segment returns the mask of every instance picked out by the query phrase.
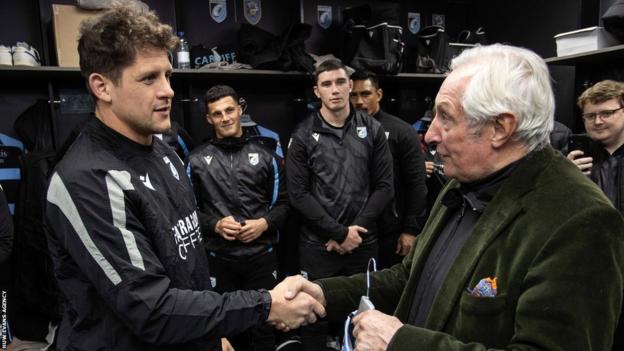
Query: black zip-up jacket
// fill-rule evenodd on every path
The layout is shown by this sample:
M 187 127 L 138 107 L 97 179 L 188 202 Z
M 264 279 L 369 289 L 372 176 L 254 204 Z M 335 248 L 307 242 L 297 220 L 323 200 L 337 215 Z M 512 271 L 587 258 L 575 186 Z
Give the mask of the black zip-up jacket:
M 602 147 L 596 147 L 595 154 L 591 171 L 590 179 L 597 184 L 609 199 L 616 209 L 624 214 L 624 145 L 623 145 L 610 154 Z
M 382 214 L 379 221 L 380 231 L 384 233 L 392 234 L 396 237 L 400 232 L 415 235 L 419 234 L 423 227 L 427 217 L 427 198 L 426 175 L 423 155 L 417 133 L 412 126 L 399 118 L 380 110 L 373 117 L 380 122 L 386 134 L 390 150 L 393 158 L 394 192 L 395 196 L 394 201 Z
M 136 144 L 94 119 L 77 138 L 53 172 L 48 186 L 46 208 L 47 224 L 50 231 L 49 243 L 56 279 L 64 297 L 64 311 L 58 334 L 58 350 L 211 350 L 216 348 L 221 336 L 234 335 L 265 323 L 272 299 L 266 291 L 241 291 L 220 295 L 211 291 L 206 253 L 202 246 L 202 237 L 192 188 L 181 161 L 172 148 L 156 138 L 150 146 Z
M 363 112 L 351 109 L 351 113 L 340 131 L 327 125 L 318 111 L 312 114 L 300 123 L 292 134 L 286 161 L 286 169 L 290 202 L 301 214 L 303 218 L 301 237 L 302 242 L 315 245 L 323 245 L 331 238 L 341 244 L 346 237 L 349 225 L 359 225 L 368 229 L 368 233 L 362 235 L 363 246 L 377 241 L 377 227 L 376 222 L 381 213 L 393 198 L 393 181 L 392 160 L 383 128 L 378 122 Z
M 260 136 L 243 137 L 237 138 L 213 139 L 190 153 L 187 172 L 192 182 L 198 206 L 203 231 L 207 239 L 205 244 L 210 251 L 216 254 L 232 256 L 243 256 L 256 254 L 267 249 L 278 240 L 278 229 L 284 224 L 288 211 L 288 206 L 283 167 L 283 159 L 275 153 L 275 140 Z M 245 244 L 237 240 L 229 241 L 213 231 L 217 221 L 226 216 L 232 216 L 238 220 L 266 218 L 269 228 L 253 242 Z

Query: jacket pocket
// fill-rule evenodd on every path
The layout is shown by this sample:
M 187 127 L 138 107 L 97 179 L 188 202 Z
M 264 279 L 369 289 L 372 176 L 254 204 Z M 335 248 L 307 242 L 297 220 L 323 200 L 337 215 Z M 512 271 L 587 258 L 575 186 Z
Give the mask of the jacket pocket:
M 492 348 L 504 348 L 514 333 L 513 322 L 513 307 L 507 302 L 508 297 L 505 293 L 495 297 L 476 297 L 467 292 L 463 292 L 459 302 L 458 315 L 450 328 L 453 334 L 460 340 L 481 343 L 485 344 Z
M 460 307 L 462 311 L 468 314 L 481 315 L 495 315 L 504 311 L 507 303 L 507 297 L 505 293 L 494 297 L 476 297 L 467 292 L 463 292 L 460 301 Z

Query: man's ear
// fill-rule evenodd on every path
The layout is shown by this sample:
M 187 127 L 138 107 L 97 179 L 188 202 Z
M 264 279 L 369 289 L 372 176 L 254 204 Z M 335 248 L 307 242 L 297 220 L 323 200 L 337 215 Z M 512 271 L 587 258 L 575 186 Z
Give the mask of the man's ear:
M 98 99 L 107 102 L 111 102 L 112 98 L 110 94 L 110 90 L 112 83 L 109 79 L 98 73 L 91 73 L 88 78 L 88 85 L 90 90 Z
M 213 122 L 210 116 L 210 111 L 207 107 L 206 109 L 206 121 L 211 125 L 213 125 Z
M 320 95 L 318 91 L 318 87 L 316 84 L 313 89 L 314 91 L 315 96 L 318 98 L 320 98 Z
M 380 102 L 382 100 L 383 96 L 383 90 L 380 88 L 378 88 L 377 91 L 378 96 L 377 98 L 377 102 Z
M 513 136 L 516 132 L 518 123 L 517 118 L 514 114 L 510 113 L 504 113 L 497 116 L 494 120 L 494 131 L 493 135 L 491 139 L 492 146 L 495 148 L 499 148 L 506 144 Z

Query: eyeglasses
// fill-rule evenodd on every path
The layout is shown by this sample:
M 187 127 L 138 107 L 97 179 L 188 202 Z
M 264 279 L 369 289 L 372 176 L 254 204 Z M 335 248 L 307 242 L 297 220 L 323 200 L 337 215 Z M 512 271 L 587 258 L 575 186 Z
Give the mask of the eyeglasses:
M 599 117 L 603 120 L 609 119 L 611 117 L 618 111 L 624 108 L 624 106 L 621 107 L 616 109 L 608 110 L 604 110 L 590 113 L 582 114 L 582 117 L 585 122 L 591 122 L 593 121 L 597 118 L 595 117 Z

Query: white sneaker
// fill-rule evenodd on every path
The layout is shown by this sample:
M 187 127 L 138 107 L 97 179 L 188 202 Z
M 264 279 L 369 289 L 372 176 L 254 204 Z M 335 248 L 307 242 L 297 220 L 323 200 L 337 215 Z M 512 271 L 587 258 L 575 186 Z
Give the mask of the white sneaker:
M 39 54 L 35 48 L 24 42 L 17 42 L 16 46 L 13 47 L 13 64 L 16 66 L 40 66 L 40 58 Z
M 4 65 L 11 66 L 13 65 L 13 56 L 12 49 L 13 48 L 2 45 L 0 45 L 0 65 Z

